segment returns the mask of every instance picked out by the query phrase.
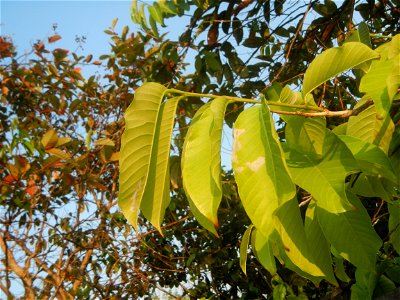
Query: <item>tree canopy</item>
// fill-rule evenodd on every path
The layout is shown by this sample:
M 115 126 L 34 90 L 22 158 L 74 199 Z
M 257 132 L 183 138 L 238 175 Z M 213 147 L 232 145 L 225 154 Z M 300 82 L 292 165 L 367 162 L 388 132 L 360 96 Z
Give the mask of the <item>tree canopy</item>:
M 396 292 L 400 284 L 399 127 L 399 1 L 292 2 L 280 1 L 182 1 L 132 2 L 132 21 L 141 25 L 142 31 L 134 33 L 114 22 L 104 33 L 110 35 L 111 51 L 97 59 L 90 55 L 82 56 L 56 47 L 59 36 L 55 35 L 36 43 L 28 56 L 19 56 L 9 37 L 0 38 L 1 77 L 0 146 L 2 271 L 0 275 L 0 288 L 7 297 L 78 299 L 126 299 L 162 295 L 192 298 L 320 298 L 351 297 L 355 299 L 375 298 Z M 220 166 L 221 132 L 227 130 L 225 124 L 233 129 L 232 169 Z M 176 41 L 167 38 L 163 31 L 167 23 L 184 19 L 189 22 Z M 89 65 L 96 66 L 102 74 L 84 78 L 81 69 Z

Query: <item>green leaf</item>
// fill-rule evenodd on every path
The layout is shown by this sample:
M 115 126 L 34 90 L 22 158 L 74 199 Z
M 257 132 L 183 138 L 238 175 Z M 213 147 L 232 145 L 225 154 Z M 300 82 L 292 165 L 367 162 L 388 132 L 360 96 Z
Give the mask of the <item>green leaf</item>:
M 392 165 L 389 159 L 382 149 L 375 145 L 367 142 L 355 137 L 351 136 L 345 136 L 343 135 L 339 137 L 346 145 L 350 150 L 357 161 L 363 173 L 371 175 L 382 176 L 396 184 L 397 181 Z
M 162 26 L 166 26 L 164 24 L 164 20 L 161 9 L 158 3 L 156 1 L 152 6 L 148 6 L 148 10 L 151 18 L 156 22 L 162 25 Z
M 307 208 L 305 217 L 304 226 L 308 243 L 310 246 L 311 255 L 324 274 L 326 280 L 335 285 L 338 285 L 334 275 L 332 267 L 332 261 L 330 251 L 330 246 L 326 239 L 318 222 L 315 211 L 316 209 L 316 205 L 314 201 L 309 203 Z
M 312 118 L 307 118 L 299 116 L 291 118 L 288 121 L 285 132 L 285 136 L 289 147 L 298 151 L 302 153 L 311 153 L 317 157 L 321 158 L 322 156 L 325 136 L 326 128 L 326 121 L 324 117 Z
M 329 49 L 323 52 L 313 60 L 304 75 L 303 88 L 302 93 L 304 97 L 321 84 L 333 77 L 343 72 L 364 62 L 374 59 L 379 58 L 379 54 L 362 43 L 356 42 L 348 42 L 339 47 Z
M 178 102 L 182 99 L 182 96 L 172 98 L 161 104 L 158 115 L 152 147 L 150 163 L 145 189 L 140 206 L 140 209 L 143 214 L 157 230 L 161 233 L 161 224 L 163 220 L 165 211 L 169 204 L 170 200 L 170 172 L 169 168 L 170 152 L 170 146 L 174 124 L 176 111 Z
M 389 216 L 389 227 L 390 241 L 397 252 L 399 255 L 400 253 L 400 201 L 398 201 L 393 204 L 388 204 Z
M 148 178 L 153 150 L 153 146 L 158 143 L 155 140 L 157 121 L 161 104 L 164 94 L 167 89 L 162 85 L 155 83 L 146 83 L 137 89 L 135 93 L 135 97 L 125 113 L 125 129 L 121 139 L 120 162 L 119 191 L 119 205 L 123 213 L 129 222 L 137 229 L 138 211 L 140 207 Z
M 358 25 L 358 29 L 352 32 L 350 36 L 346 39 L 346 42 L 360 42 L 366 45 L 370 48 L 372 48 L 369 29 L 368 25 L 364 22 L 362 22 Z
M 247 256 L 249 243 L 251 234 L 254 227 L 253 225 L 250 225 L 246 230 L 244 234 L 243 235 L 239 250 L 240 254 L 240 266 L 243 272 L 247 275 L 246 268 Z
M 394 62 L 390 60 L 382 61 L 384 60 L 378 60 L 376 61 L 372 61 L 371 66 L 369 72 L 362 77 L 360 84 L 359 90 L 367 95 L 373 99 L 376 109 L 378 118 L 382 119 L 388 115 L 390 110 L 393 98 L 397 91 L 397 85 L 395 81 L 393 84 L 394 88 L 388 89 L 388 85 L 387 81 L 393 72 L 394 66 Z
M 347 283 L 351 280 L 349 276 L 346 274 L 344 264 L 344 259 L 338 255 L 333 257 L 333 260 L 335 268 L 334 269 L 336 277 L 340 280 Z
M 381 297 L 387 299 L 392 296 L 397 297 L 391 294 L 391 293 L 396 290 L 396 286 L 394 282 L 384 275 L 382 275 L 384 274 L 380 275 L 376 283 L 374 290 L 373 297 L 376 299 L 381 299 Z
M 372 105 L 357 115 L 349 118 L 346 134 L 350 136 L 355 137 L 378 146 L 385 152 L 383 153 L 388 153 L 388 151 L 394 130 L 395 126 L 389 115 L 382 119 L 377 116 L 377 111 L 374 105 Z
M 390 190 L 387 189 L 394 187 L 391 185 L 385 184 L 384 178 L 379 175 L 375 176 L 366 175 L 362 173 L 358 175 L 352 175 L 355 177 L 351 184 L 351 190 L 354 194 L 365 197 L 378 197 L 388 202 L 392 202 L 392 195 Z
M 342 257 L 350 262 L 359 269 L 374 271 L 377 253 L 382 244 L 382 242 L 372 226 L 370 218 L 367 211 L 360 201 L 355 195 L 348 193 L 348 197 L 351 202 L 356 208 L 356 210 L 339 213 L 334 213 L 317 206 L 316 213 L 320 226 L 326 238 Z
M 299 209 L 297 199 L 293 199 L 282 204 L 275 212 L 274 225 L 279 234 L 282 241 L 284 250 L 286 255 L 296 267 L 302 270 L 302 271 L 315 277 L 325 277 L 326 275 L 316 263 L 312 254 L 310 244 L 307 239 Z M 330 261 L 322 261 L 323 256 L 320 256 L 320 262 L 327 265 Z M 313 251 L 315 255 L 317 251 Z
M 264 268 L 268 270 L 273 277 L 277 272 L 275 260 L 273 253 L 272 245 L 272 241 L 270 241 L 270 237 L 266 237 L 258 230 L 254 228 L 252 235 L 252 246 L 253 252 L 258 260 Z
M 216 234 L 214 227 L 218 227 L 217 212 L 222 196 L 221 177 L 220 179 L 221 167 L 221 162 L 220 153 L 222 132 L 225 110 L 228 103 L 227 99 L 223 97 L 215 98 L 210 104 L 204 106 L 198 111 L 193 119 L 188 131 L 183 148 L 182 161 L 182 171 L 184 188 L 190 202 L 190 205 L 196 218 L 202 226 Z
M 368 271 L 370 270 L 357 269 L 355 273 L 356 282 L 351 288 L 351 300 L 359 300 L 372 299 L 373 293 L 378 277 L 375 271 L 374 270 Z
M 245 209 L 250 219 L 256 228 L 260 230 L 264 236 L 269 236 L 273 223 L 273 213 L 278 206 L 292 199 L 295 194 L 295 187 L 288 173 L 287 167 L 283 157 L 283 153 L 267 106 L 264 100 L 262 106 L 254 106 L 242 112 L 239 116 L 234 127 L 234 139 L 232 157 L 232 163 L 236 181 L 238 185 L 239 194 Z
M 265 94 L 264 94 L 267 100 L 272 101 L 279 101 L 280 95 L 282 90 L 282 86 L 279 83 L 273 82 L 271 86 L 266 89 Z
M 232 21 L 233 35 L 238 45 L 239 44 L 240 44 L 243 38 L 243 26 L 240 20 L 236 17 L 234 17 Z
M 298 152 L 296 148 L 287 152 L 287 159 L 290 173 L 294 182 L 313 196 L 320 208 L 324 208 L 326 211 L 338 213 L 354 209 L 353 205 L 347 200 L 345 189 L 345 177 L 357 168 L 356 162 L 351 153 L 340 139 L 330 131 L 326 129 L 322 149 L 322 155 L 320 156 L 313 153 Z

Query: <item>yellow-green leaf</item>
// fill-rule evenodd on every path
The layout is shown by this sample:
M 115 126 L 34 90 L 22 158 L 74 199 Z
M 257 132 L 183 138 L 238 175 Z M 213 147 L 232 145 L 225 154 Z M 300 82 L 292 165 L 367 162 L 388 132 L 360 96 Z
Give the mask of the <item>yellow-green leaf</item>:
M 243 235 L 242 240 L 240 246 L 240 266 L 243 272 L 247 275 L 246 268 L 247 256 L 249 243 L 251 234 L 254 226 L 252 225 L 250 225 L 246 230 L 244 234 Z
M 51 129 L 47 131 L 42 138 L 41 141 L 42 144 L 45 149 L 50 149 L 56 146 L 58 141 L 58 136 L 56 131 L 52 129 Z
M 217 212 L 222 196 L 222 187 L 220 175 L 221 171 L 221 162 L 220 153 L 222 132 L 225 110 L 228 103 L 228 99 L 220 97 L 213 100 L 211 103 L 204 106 L 198 111 L 193 119 L 186 136 L 185 142 L 183 147 L 182 162 L 182 172 L 184 189 L 189 199 L 191 208 L 196 218 L 201 225 L 215 234 L 215 227 L 218 227 Z
M 348 42 L 339 47 L 329 49 L 323 52 L 312 61 L 305 74 L 304 77 L 302 93 L 304 97 L 313 90 L 326 81 L 339 74 L 364 62 L 374 59 L 379 58 L 379 54 L 364 44 L 359 42 Z
M 273 225 L 273 213 L 279 206 L 293 198 L 296 192 L 295 186 L 290 178 L 282 150 L 267 106 L 264 101 L 262 106 L 255 106 L 244 111 L 239 116 L 234 127 L 234 140 L 232 158 L 233 168 L 240 196 L 244 207 L 250 219 L 257 229 L 261 231 L 264 236 L 268 236 Z
M 156 128 L 161 104 L 166 88 L 160 84 L 154 83 L 146 83 L 136 90 L 134 99 L 125 113 L 125 129 L 121 139 L 120 162 L 119 191 L 119 206 L 127 219 L 136 229 L 137 225 L 138 213 L 143 197 L 148 179 L 152 157 L 154 145 L 159 144 L 156 140 Z

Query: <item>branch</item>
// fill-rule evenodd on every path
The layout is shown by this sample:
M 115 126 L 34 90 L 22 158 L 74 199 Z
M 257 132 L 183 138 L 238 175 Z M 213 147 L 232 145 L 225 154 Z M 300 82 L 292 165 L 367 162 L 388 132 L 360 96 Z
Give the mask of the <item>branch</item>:
M 26 299 L 35 299 L 35 295 L 34 290 L 32 286 L 33 283 L 29 273 L 28 273 L 26 269 L 22 268 L 17 262 L 15 259 L 13 254 L 7 245 L 5 237 L 2 235 L 0 235 L 0 247 L 5 255 L 5 267 L 10 269 L 22 280 L 25 290 L 25 295 Z
M 335 111 L 331 111 L 327 110 L 320 112 L 312 112 L 292 111 L 291 111 L 269 110 L 272 111 L 270 112 L 286 115 L 295 115 L 307 117 L 339 117 L 346 118 L 352 116 L 354 111 L 353 110 Z

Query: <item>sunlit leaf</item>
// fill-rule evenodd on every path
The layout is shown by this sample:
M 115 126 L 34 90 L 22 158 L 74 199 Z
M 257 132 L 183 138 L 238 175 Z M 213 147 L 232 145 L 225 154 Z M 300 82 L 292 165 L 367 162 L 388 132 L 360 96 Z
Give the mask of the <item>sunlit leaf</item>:
M 273 213 L 278 206 L 292 199 L 295 194 L 295 187 L 288 173 L 287 167 L 283 157 L 283 153 L 267 106 L 264 101 L 262 107 L 255 106 L 244 111 L 240 114 L 235 124 L 234 131 L 234 140 L 232 156 L 232 163 L 237 184 L 240 196 L 244 207 L 253 224 L 266 236 L 268 236 L 273 225 Z
M 305 96 L 321 84 L 333 77 L 343 72 L 364 62 L 374 59 L 379 58 L 379 54 L 371 49 L 363 43 L 355 42 L 348 42 L 339 47 L 329 49 L 323 52 L 312 61 L 304 76 L 302 94 Z
M 250 225 L 246 230 L 244 234 L 243 235 L 242 240 L 240 244 L 240 266 L 242 270 L 246 275 L 247 273 L 246 268 L 247 256 L 249 243 L 251 234 L 254 226 L 252 225 Z
M 328 130 L 326 129 L 322 147 L 322 155 L 316 155 L 312 153 L 298 152 L 296 148 L 289 150 L 287 158 L 289 169 L 294 182 L 312 195 L 317 202 L 318 206 L 330 212 L 334 212 L 338 213 L 354 209 L 353 205 L 347 200 L 345 189 L 345 179 L 349 174 L 357 169 L 356 161 L 351 153 L 340 139 Z
M 140 209 L 144 216 L 161 232 L 161 225 L 165 211 L 169 204 L 170 200 L 170 173 L 169 168 L 170 150 L 170 146 L 176 111 L 178 102 L 183 98 L 179 96 L 169 99 L 161 104 L 157 119 L 152 148 L 150 164 L 149 170 L 144 192 L 142 198 Z
M 273 256 L 272 242 L 269 237 L 265 237 L 258 229 L 254 229 L 252 235 L 252 247 L 254 254 L 259 262 L 263 265 L 262 266 L 268 270 L 272 276 L 276 274 L 277 270 L 274 255 Z
M 222 196 L 221 177 L 220 179 L 221 167 L 221 159 L 220 155 L 222 132 L 225 110 L 228 103 L 227 99 L 223 97 L 215 98 L 210 104 L 203 107 L 198 111 L 193 119 L 188 131 L 183 148 L 182 161 L 182 172 L 184 188 L 195 216 L 202 226 L 215 233 L 215 227 L 218 227 L 217 212 Z
M 373 144 L 371 144 L 358 138 L 351 136 L 343 135 L 339 137 L 346 145 L 350 150 L 358 162 L 358 164 L 361 168 L 362 171 L 366 174 L 383 176 L 394 183 L 396 183 L 396 177 L 394 174 L 393 168 L 389 159 L 382 149 Z
M 377 116 L 377 111 L 374 105 L 372 105 L 357 115 L 349 118 L 346 134 L 360 139 L 378 146 L 386 153 L 388 152 L 394 129 L 394 124 L 390 116 L 386 116 L 383 120 Z
M 322 157 L 326 128 L 326 122 L 325 118 L 321 117 L 315 118 L 308 118 L 297 116 L 289 119 L 286 127 L 285 134 L 286 139 L 289 147 L 295 149 L 300 152 L 305 153 L 313 153 L 318 156 Z
M 393 71 L 394 66 L 391 60 L 382 61 L 381 59 L 376 61 L 372 61 L 371 66 L 369 72 L 362 77 L 359 88 L 360 92 L 363 92 L 373 99 L 376 109 L 378 117 L 382 119 L 387 116 L 390 110 L 392 102 L 394 96 L 397 91 L 398 84 L 394 84 L 394 88 L 388 89 L 387 82 Z M 397 70 L 398 74 L 400 72 Z
M 121 144 L 120 157 L 119 196 L 119 206 L 127 219 L 136 229 L 139 208 L 140 208 L 148 177 L 155 138 L 157 121 L 162 100 L 166 88 L 160 84 L 152 83 L 146 83 L 136 90 L 134 99 L 125 113 L 125 130 L 122 136 Z
M 283 244 L 283 247 L 287 256 L 293 264 L 306 273 L 316 277 L 322 277 L 326 276 L 317 264 L 313 255 L 311 255 L 318 251 L 311 252 L 311 245 L 307 239 L 299 209 L 297 203 L 297 199 L 293 199 L 281 205 L 275 212 L 274 225 L 279 234 Z M 330 261 L 322 261 L 330 255 L 326 256 L 319 256 L 320 262 L 326 265 L 330 263 Z

